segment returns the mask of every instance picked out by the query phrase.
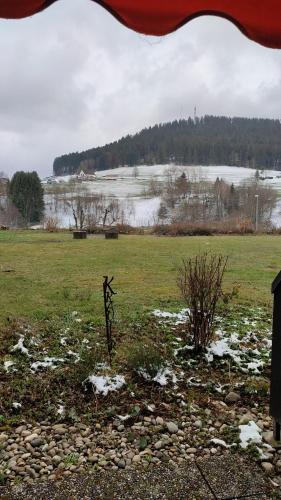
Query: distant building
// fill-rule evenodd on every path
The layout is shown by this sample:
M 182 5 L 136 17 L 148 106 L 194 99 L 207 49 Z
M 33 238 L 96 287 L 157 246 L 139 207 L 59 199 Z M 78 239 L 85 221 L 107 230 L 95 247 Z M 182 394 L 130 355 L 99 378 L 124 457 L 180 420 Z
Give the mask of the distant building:
M 0 184 L 8 184 L 9 180 L 8 178 L 4 177 L 0 177 Z
M 79 174 L 76 176 L 77 180 L 82 181 L 91 181 L 96 180 L 96 176 L 95 173 L 91 174 L 87 174 L 81 169 Z

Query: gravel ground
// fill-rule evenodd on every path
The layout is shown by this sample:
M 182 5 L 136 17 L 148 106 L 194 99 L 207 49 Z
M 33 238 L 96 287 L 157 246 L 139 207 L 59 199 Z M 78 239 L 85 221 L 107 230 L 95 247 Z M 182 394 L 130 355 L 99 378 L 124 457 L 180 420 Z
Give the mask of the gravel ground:
M 256 465 L 238 455 L 231 455 L 224 457 L 214 457 L 194 463 L 185 463 L 178 467 L 170 467 L 161 465 L 147 470 L 126 470 L 95 472 L 85 475 L 74 475 L 66 480 L 58 481 L 48 481 L 41 483 L 35 483 L 30 486 L 26 485 L 16 486 L 12 488 L 0 488 L 0 500 L 20 500 L 24 499 L 41 500 L 85 500 L 89 499 L 140 500 L 171 500 L 202 499 L 206 500 L 215 498 L 220 500 L 246 498 L 272 499 L 276 497 L 266 477 Z

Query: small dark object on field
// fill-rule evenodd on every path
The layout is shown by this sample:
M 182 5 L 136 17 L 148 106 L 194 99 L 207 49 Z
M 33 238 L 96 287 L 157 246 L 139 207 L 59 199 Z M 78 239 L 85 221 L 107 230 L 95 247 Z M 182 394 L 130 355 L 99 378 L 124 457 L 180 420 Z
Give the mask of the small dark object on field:
M 1 225 L 0 228 L 0 230 L 4 231 L 9 230 L 9 227 L 4 225 Z
M 184 259 L 179 269 L 178 274 L 177 283 L 188 309 L 187 314 L 188 319 L 186 323 L 187 333 L 192 336 L 195 352 L 198 353 L 204 351 L 212 339 L 214 318 L 218 301 L 223 296 L 222 285 L 222 281 L 228 258 L 221 255 L 209 255 L 205 253 L 194 258 Z
M 15 272 L 15 270 L 10 268 L 6 268 L 8 269 L 4 269 L 1 271 L 7 273 L 14 272 Z
M 76 239 L 86 239 L 87 237 L 87 232 L 82 230 L 78 231 L 73 231 L 73 238 Z
M 118 235 L 119 235 L 117 228 L 114 227 L 109 229 L 105 232 L 105 239 L 118 239 Z

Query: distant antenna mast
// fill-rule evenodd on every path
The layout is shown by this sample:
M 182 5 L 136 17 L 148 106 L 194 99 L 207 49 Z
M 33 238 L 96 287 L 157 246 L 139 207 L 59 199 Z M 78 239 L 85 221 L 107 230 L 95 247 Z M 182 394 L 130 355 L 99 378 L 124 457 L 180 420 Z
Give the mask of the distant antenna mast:
M 196 122 L 197 114 L 197 109 L 195 105 L 194 110 L 194 122 Z

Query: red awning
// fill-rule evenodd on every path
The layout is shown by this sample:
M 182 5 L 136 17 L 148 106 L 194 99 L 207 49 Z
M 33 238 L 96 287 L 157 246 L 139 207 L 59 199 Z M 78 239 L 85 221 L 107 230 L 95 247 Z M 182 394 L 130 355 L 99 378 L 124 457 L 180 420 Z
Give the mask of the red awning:
M 245 35 L 259 43 L 269 47 L 281 48 L 281 0 L 92 0 L 104 7 L 114 15 L 117 19 L 130 28 L 140 33 L 154 35 L 164 35 L 175 30 L 192 19 L 201 15 L 214 15 L 223 17 L 233 22 Z M 57 0 L 0 0 L 0 18 L 20 18 L 32 15 L 54 3 Z M 67 0 L 65 2 L 67 9 Z

